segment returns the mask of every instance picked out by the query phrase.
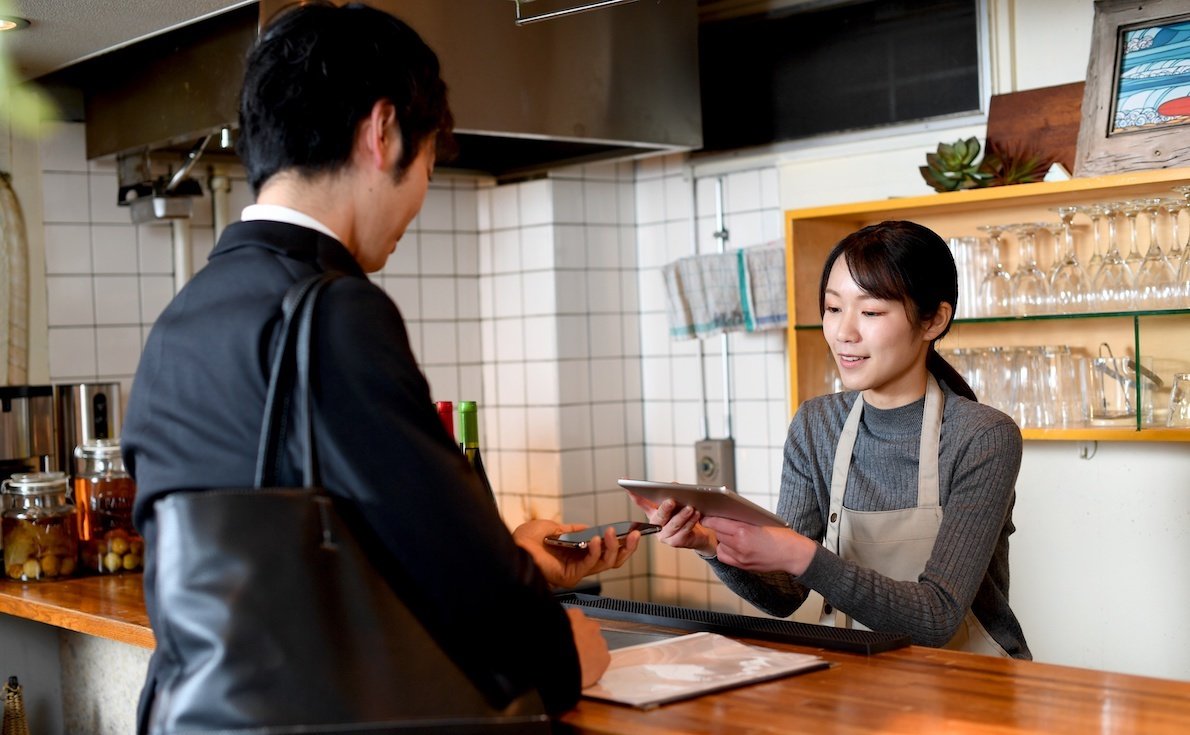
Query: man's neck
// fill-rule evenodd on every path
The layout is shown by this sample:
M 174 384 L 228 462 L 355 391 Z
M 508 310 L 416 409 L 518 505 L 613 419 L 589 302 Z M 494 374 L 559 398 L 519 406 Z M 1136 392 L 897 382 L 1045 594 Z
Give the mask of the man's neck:
M 354 221 L 354 199 L 347 191 L 346 180 L 342 177 L 321 176 L 311 180 L 288 174 L 279 174 L 270 179 L 258 195 L 256 203 L 286 207 L 306 215 L 318 221 L 335 233 L 345 247 L 354 255 L 356 248 Z

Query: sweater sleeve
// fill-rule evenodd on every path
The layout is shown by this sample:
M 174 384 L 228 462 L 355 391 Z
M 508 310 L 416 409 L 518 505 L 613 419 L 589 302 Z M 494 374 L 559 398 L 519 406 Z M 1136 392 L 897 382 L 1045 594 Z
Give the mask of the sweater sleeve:
M 823 524 L 824 510 L 820 507 L 815 488 L 822 479 L 816 468 L 812 455 L 814 444 L 807 434 L 807 420 L 808 404 L 803 404 L 789 427 L 785 444 L 780 495 L 776 512 L 797 532 L 811 539 L 821 539 L 824 532 Z M 792 575 L 782 572 L 757 573 L 743 570 L 712 559 L 710 563 L 714 572 L 728 587 L 759 609 L 771 615 L 787 618 L 803 604 L 810 590 L 808 586 Z
M 1014 500 L 1014 485 L 1020 465 L 1022 442 L 1018 427 L 1006 418 L 973 432 L 960 450 L 938 535 L 924 570 L 917 581 L 896 581 L 820 548 L 799 581 L 822 593 L 831 603 L 871 629 L 907 633 L 917 645 L 942 646 L 952 638 L 970 606 L 983 579 Z

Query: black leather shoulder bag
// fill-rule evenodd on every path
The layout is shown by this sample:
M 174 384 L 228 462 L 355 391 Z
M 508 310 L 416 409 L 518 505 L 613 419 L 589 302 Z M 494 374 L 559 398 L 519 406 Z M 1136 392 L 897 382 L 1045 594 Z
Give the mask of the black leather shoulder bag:
M 174 492 L 157 502 L 156 592 L 159 613 L 154 632 L 163 652 L 174 663 L 158 682 L 150 717 L 150 732 L 172 735 L 219 732 L 252 734 L 419 732 L 448 733 L 548 733 L 551 726 L 535 691 L 496 711 L 440 647 L 373 564 L 336 500 L 319 486 L 309 382 L 311 333 L 316 298 L 336 274 L 318 274 L 296 284 L 285 294 L 282 337 L 273 360 L 258 454 L 255 487 Z M 303 488 L 272 487 L 291 417 L 303 450 Z

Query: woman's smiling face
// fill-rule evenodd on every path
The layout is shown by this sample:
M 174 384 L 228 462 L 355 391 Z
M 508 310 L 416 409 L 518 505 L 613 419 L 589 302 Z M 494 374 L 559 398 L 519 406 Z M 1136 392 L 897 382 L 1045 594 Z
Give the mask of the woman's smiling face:
M 865 401 L 878 408 L 891 408 L 911 403 L 924 395 L 926 375 L 925 363 L 930 341 L 940 331 L 912 322 L 903 302 L 873 297 L 864 291 L 853 279 L 844 257 L 839 257 L 832 266 L 825 291 L 822 329 L 846 389 L 863 391 Z

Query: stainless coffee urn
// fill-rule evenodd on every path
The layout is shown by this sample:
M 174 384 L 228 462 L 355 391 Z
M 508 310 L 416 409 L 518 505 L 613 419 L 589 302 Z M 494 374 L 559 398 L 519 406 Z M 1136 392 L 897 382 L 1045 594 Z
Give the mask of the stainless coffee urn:
M 62 384 L 54 386 L 57 409 L 57 424 L 58 430 L 57 455 L 59 462 L 57 468 L 72 476 L 79 474 L 78 461 L 75 457 L 75 451 L 78 446 L 100 439 L 118 439 L 120 434 L 122 413 L 121 391 L 119 382 Z
M 51 385 L 37 386 L 0 386 L 0 478 L 6 478 L 15 473 L 33 472 L 55 469 L 60 458 L 55 441 L 54 412 L 54 395 Z

